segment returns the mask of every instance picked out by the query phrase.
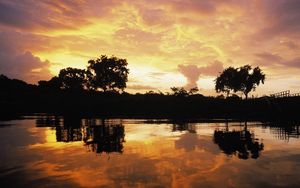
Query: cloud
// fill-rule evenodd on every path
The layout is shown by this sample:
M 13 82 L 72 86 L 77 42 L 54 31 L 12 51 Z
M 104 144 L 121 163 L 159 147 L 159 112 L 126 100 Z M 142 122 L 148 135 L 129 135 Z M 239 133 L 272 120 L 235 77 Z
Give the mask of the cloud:
M 165 10 L 164 9 L 152 8 L 146 8 L 143 6 L 139 6 L 138 9 L 139 9 L 139 13 L 141 17 L 145 23 L 146 24 L 151 26 L 160 25 L 165 27 L 173 24 L 175 22 L 169 17 L 168 17 Z
M 195 87 L 197 86 L 196 82 L 197 82 L 200 76 L 201 72 L 200 67 L 199 69 L 197 65 L 178 65 L 179 72 L 183 74 L 187 79 L 187 83 L 186 87 L 189 88 Z
M 43 46 L 38 43 L 42 43 L 41 40 L 32 35 L 21 34 L 16 32 L 0 32 L 0 73 L 8 76 L 9 77 L 14 78 L 21 79 L 30 83 L 35 83 L 39 80 L 48 79 L 52 76 L 49 70 L 50 62 L 48 61 L 43 61 L 38 57 L 34 55 L 27 49 L 29 45 Z
M 274 54 L 267 52 L 263 52 L 261 53 L 256 53 L 255 56 L 257 56 L 259 58 L 262 65 L 270 65 L 278 63 L 281 63 L 283 60 L 284 59 L 280 56 L 276 54 Z
M 154 90 L 158 88 L 156 88 L 151 86 L 145 85 L 138 85 L 132 84 L 134 85 L 129 85 L 128 84 L 127 89 L 140 90 Z
M 178 11 L 188 12 L 193 11 L 193 12 L 209 14 L 214 12 L 216 8 L 215 3 L 212 1 L 187 0 L 185 1 L 171 1 L 172 3 L 171 5 L 174 10 L 180 12 Z
M 264 0 L 266 1 L 261 1 L 261 3 L 263 18 L 265 21 L 265 26 L 255 35 L 260 39 L 268 39 L 272 38 L 276 36 L 282 35 L 297 36 L 300 31 L 300 4 L 299 0 L 279 0 L 275 1 L 271 0 Z
M 186 87 L 188 88 L 197 87 L 197 83 L 195 83 L 199 80 L 200 76 L 200 75 L 207 76 L 215 76 L 220 72 L 223 70 L 223 66 L 222 62 L 215 60 L 214 62 L 206 66 L 198 67 L 200 66 L 189 64 L 191 65 L 178 65 L 178 69 L 180 73 L 182 73 L 187 79 L 187 83 Z
M 156 33 L 149 31 L 145 31 L 141 29 L 133 28 L 122 28 L 124 29 L 120 29 L 115 32 L 114 36 L 119 46 L 123 47 L 123 49 L 126 49 L 130 51 L 134 51 L 139 54 L 143 53 L 149 55 L 149 54 L 153 55 L 156 54 L 161 53 L 160 49 L 158 44 L 160 43 L 162 37 L 160 33 Z
M 0 72 L 6 75 L 11 78 L 15 78 L 20 79 L 26 81 L 30 83 L 36 83 L 36 81 L 41 80 L 48 79 L 52 76 L 48 68 L 50 66 L 50 62 L 48 61 L 41 61 L 40 59 L 29 52 L 27 52 L 20 54 L 5 54 L 0 52 Z
M 290 49 L 293 50 L 297 50 L 299 47 L 299 45 L 292 41 L 280 41 L 280 43 L 284 45 Z
M 282 65 L 286 65 L 291 67 L 300 68 L 300 57 L 299 56 L 292 59 L 282 63 L 284 64 Z
M 262 53 L 257 53 L 254 55 L 258 57 L 257 63 L 258 62 L 260 65 L 272 67 L 277 66 L 279 66 L 279 68 L 282 68 L 283 65 L 286 68 L 300 68 L 300 57 L 298 56 L 294 57 L 290 59 L 286 59 L 276 54 L 273 54 L 268 52 L 264 52 Z
M 0 24 L 16 28 L 29 30 L 34 29 L 42 29 L 46 30 L 53 29 L 74 29 L 82 27 L 80 26 L 91 24 L 89 20 L 90 17 L 96 16 L 100 18 L 109 16 L 112 8 L 118 4 L 120 4 L 120 2 L 114 0 L 110 1 L 105 1 L 101 0 L 97 1 L 93 0 L 81 1 L 75 1 L 63 0 L 59 1 L 49 0 L 38 1 L 32 0 L 21 1 L 15 0 L 5 0 L 0 3 Z

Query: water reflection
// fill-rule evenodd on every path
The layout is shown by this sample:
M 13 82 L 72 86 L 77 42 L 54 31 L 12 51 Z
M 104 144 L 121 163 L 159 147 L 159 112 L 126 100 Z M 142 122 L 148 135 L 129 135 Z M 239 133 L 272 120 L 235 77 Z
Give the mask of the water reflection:
M 70 117 L 40 116 L 29 119 L 18 120 L 11 122 L 12 126 L 7 126 L 0 128 L 0 138 L 2 149 L 0 156 L 0 184 L 10 187 L 162 187 L 296 187 L 300 185 L 299 173 L 300 159 L 300 141 L 296 123 L 284 128 L 279 126 L 288 124 L 249 122 L 246 127 L 244 123 L 235 122 L 225 123 L 202 123 L 179 121 L 163 121 L 152 123 L 146 123 L 141 120 L 119 120 L 85 119 Z M 273 135 L 284 134 L 289 135 L 289 142 L 284 141 Z M 100 156 L 86 150 L 101 153 Z
M 265 129 L 270 129 L 271 133 L 276 136 L 277 139 L 289 141 L 291 137 L 292 138 L 299 138 L 300 136 L 300 134 L 299 123 L 295 122 L 266 122 L 268 123 L 263 123 L 262 126 Z
M 56 133 L 56 142 L 70 142 L 83 141 L 90 151 L 98 153 L 109 153 L 114 152 L 123 153 L 123 144 L 125 141 L 125 135 L 124 126 L 121 124 L 117 124 L 114 122 L 102 120 L 90 119 L 83 119 L 71 117 L 65 117 L 62 122 L 59 118 L 53 116 L 49 116 L 43 117 L 44 116 L 37 118 L 36 123 L 37 127 L 55 127 Z
M 264 144 L 257 139 L 255 137 L 254 133 L 250 133 L 250 132 L 247 128 L 247 123 L 245 123 L 245 126 L 243 130 L 238 131 L 234 130 L 230 131 L 228 129 L 228 124 L 225 129 L 221 130 L 216 130 L 215 129 L 213 139 L 214 137 L 214 141 L 225 154 L 230 155 L 235 155 L 239 157 L 237 158 L 243 159 L 247 159 L 250 157 L 254 159 L 256 159 L 259 157 L 260 153 L 264 148 Z
M 123 144 L 125 141 L 125 130 L 121 121 L 98 119 L 85 119 L 70 117 L 46 116 L 39 116 L 36 120 L 36 127 L 51 127 L 56 129 L 56 142 L 73 142 L 82 141 L 87 146 L 89 150 L 98 153 L 107 152 L 105 153 L 116 152 L 121 153 L 125 150 Z M 250 132 L 247 128 L 247 122 L 243 123 L 243 130 L 229 130 L 229 126 L 227 121 L 225 128 L 216 127 L 213 134 L 212 142 L 218 145 L 220 150 L 222 150 L 225 154 L 230 156 L 234 155 L 241 159 L 249 159 L 247 158 L 257 159 L 264 148 L 264 143 L 255 136 L 254 132 Z M 197 133 L 197 124 L 179 120 L 172 120 L 171 132 L 186 132 L 191 134 L 183 134 L 179 140 L 175 141 L 176 147 L 180 148 L 184 147 L 186 151 L 194 150 L 200 142 L 198 136 L 194 133 Z M 283 123 L 275 122 L 261 123 L 262 128 L 266 129 L 270 129 L 271 133 L 279 139 L 288 140 L 291 138 L 299 138 L 300 133 L 298 124 L 288 122 Z M 182 144 L 184 139 L 188 144 Z
M 179 122 L 181 121 L 177 122 L 179 121 L 175 122 L 173 122 L 172 130 L 173 132 L 177 131 L 181 132 L 184 131 L 188 131 L 190 133 L 196 133 L 196 128 L 195 124 L 188 123 L 183 121 Z

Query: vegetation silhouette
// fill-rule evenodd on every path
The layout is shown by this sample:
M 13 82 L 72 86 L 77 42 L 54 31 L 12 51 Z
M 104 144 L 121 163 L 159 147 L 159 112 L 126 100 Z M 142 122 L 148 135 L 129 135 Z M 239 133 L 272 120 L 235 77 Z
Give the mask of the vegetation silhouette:
M 88 63 L 88 70 L 91 74 L 90 81 L 89 79 L 90 85 L 90 87 L 95 90 L 99 89 L 100 87 L 103 91 L 119 89 L 123 91 L 123 90 L 126 86 L 126 83 L 128 80 L 129 69 L 127 67 L 128 64 L 126 59 L 121 59 L 114 56 L 113 56 L 109 58 L 105 55 L 101 55 L 101 57 L 94 60 L 89 60 Z
M 182 87 L 171 87 L 172 95 L 177 96 L 186 97 L 188 96 L 195 95 L 197 94 L 199 90 L 198 87 L 191 88 L 189 91 L 186 90 Z
M 121 59 L 114 56 L 110 57 L 103 55 L 96 59 L 88 61 L 87 69 L 66 68 L 61 70 L 58 76 L 55 76 L 48 81 L 39 81 L 37 85 L 28 84 L 23 81 L 9 78 L 3 75 L 0 76 L 0 104 L 2 108 L 0 110 L 0 118 L 6 118 L 13 115 L 39 113 L 48 113 L 56 115 L 68 115 L 91 116 L 100 114 L 103 118 L 108 117 L 163 118 L 186 118 L 211 119 L 274 120 L 272 119 L 300 120 L 300 115 L 298 111 L 300 104 L 300 97 L 278 98 L 270 97 L 252 98 L 247 100 L 243 100 L 235 94 L 231 96 L 225 97 L 222 95 L 215 97 L 201 95 L 198 88 L 192 88 L 189 91 L 181 87 L 171 87 L 171 92 L 166 93 L 150 91 L 143 94 L 131 94 L 124 92 L 129 72 L 126 59 Z M 216 80 L 216 88 L 218 92 L 242 91 L 247 98 L 249 92 L 262 82 L 263 83 L 265 76 L 258 67 L 253 69 L 248 65 L 236 69 L 229 66 Z
M 247 159 L 250 157 L 256 160 L 259 156 L 264 147 L 264 144 L 259 142 L 258 139 L 255 139 L 254 132 L 252 135 L 247 129 L 247 123 L 245 123 L 245 127 L 244 130 L 238 131 L 232 130 L 234 131 L 230 131 L 229 132 L 228 127 L 224 130 L 218 130 L 218 129 L 214 131 L 214 141 L 225 154 L 230 155 L 236 155 L 241 159 Z
M 231 90 L 234 92 L 240 91 L 243 92 L 247 100 L 249 92 L 256 89 L 256 88 L 260 83 L 264 84 L 265 79 L 265 75 L 258 66 L 253 69 L 250 65 L 246 65 L 241 67 L 237 68 L 230 67 L 226 69 L 216 78 L 215 83 L 215 90 L 218 92 L 225 92 L 228 96 Z
M 124 126 L 120 124 L 116 124 L 118 125 L 110 125 L 90 126 L 86 126 L 84 130 L 84 136 L 83 140 L 86 145 L 93 151 L 97 153 L 101 153 L 105 152 L 108 153 L 115 152 L 122 153 L 123 151 L 123 144 L 125 141 L 124 136 L 125 138 Z
M 58 78 L 61 83 L 61 87 L 62 89 L 75 90 L 82 90 L 85 88 L 87 88 L 88 82 L 88 71 L 84 70 L 85 69 L 80 69 L 68 67 L 68 68 L 60 70 L 58 77 Z
M 104 92 L 109 91 L 116 91 L 117 89 L 123 91 L 126 87 L 126 83 L 128 80 L 129 69 L 127 67 L 128 64 L 126 59 L 121 59 L 114 56 L 108 57 L 105 55 L 101 55 L 100 58 L 89 60 L 88 63 L 87 69 L 81 69 L 69 67 L 64 69 L 60 69 L 59 75 L 52 78 L 48 81 L 42 80 L 38 82 L 38 87 L 47 90 L 72 90 L 73 92 L 86 90 L 87 91 L 95 91 L 101 88 Z
M 63 84 L 61 80 L 62 79 L 56 76 L 55 76 L 53 77 L 48 81 L 42 80 L 41 79 L 38 83 L 38 87 L 43 90 L 56 91 L 56 92 L 62 89 L 63 88 Z

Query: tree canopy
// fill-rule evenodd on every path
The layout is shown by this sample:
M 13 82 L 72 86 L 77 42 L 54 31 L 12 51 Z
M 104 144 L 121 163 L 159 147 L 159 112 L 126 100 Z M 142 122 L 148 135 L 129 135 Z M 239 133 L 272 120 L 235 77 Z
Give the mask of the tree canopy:
M 126 59 L 121 59 L 114 56 L 108 57 L 105 55 L 101 55 L 101 57 L 94 60 L 89 60 L 88 63 L 87 69 L 81 69 L 68 67 L 60 70 L 59 75 L 54 77 L 48 81 L 41 80 L 38 84 L 40 88 L 55 90 L 65 89 L 68 90 L 93 90 L 102 89 L 105 93 L 105 91 L 109 91 L 118 92 L 117 88 L 123 91 L 126 86 L 126 83 L 128 80 L 129 69 L 127 67 L 128 63 L 127 63 Z
M 99 88 L 103 90 L 103 91 L 119 89 L 122 90 L 126 87 L 126 83 L 128 80 L 129 69 L 127 67 L 128 64 L 126 59 L 121 59 L 114 56 L 108 57 L 104 55 L 101 56 L 101 57 L 94 60 L 89 60 L 88 63 L 88 70 L 92 75 L 90 78 L 90 84 L 91 88 L 96 90 Z
M 41 79 L 38 83 L 38 86 L 41 88 L 46 89 L 55 90 L 57 91 L 61 89 L 62 87 L 62 83 L 59 77 L 55 76 L 53 77 L 48 81 L 42 80 Z
M 87 78 L 88 72 L 86 71 L 87 70 L 68 67 L 68 68 L 60 70 L 59 75 L 58 77 L 61 82 L 62 86 L 63 89 L 78 90 L 82 90 L 86 87 L 88 80 Z
M 198 93 L 199 90 L 198 87 L 191 88 L 189 91 L 186 90 L 182 87 L 171 87 L 172 95 L 177 96 L 181 96 L 185 97 L 190 95 L 194 95 Z
M 265 75 L 259 67 L 255 67 L 253 70 L 250 65 L 246 65 L 241 67 L 237 68 L 230 67 L 226 69 L 216 78 L 215 83 L 215 89 L 219 94 L 219 92 L 223 92 L 227 93 L 228 96 L 230 92 L 231 91 L 235 92 L 239 91 L 243 92 L 246 98 L 248 98 L 248 95 L 251 91 L 256 89 L 256 88 L 260 83 L 264 84 L 265 79 Z

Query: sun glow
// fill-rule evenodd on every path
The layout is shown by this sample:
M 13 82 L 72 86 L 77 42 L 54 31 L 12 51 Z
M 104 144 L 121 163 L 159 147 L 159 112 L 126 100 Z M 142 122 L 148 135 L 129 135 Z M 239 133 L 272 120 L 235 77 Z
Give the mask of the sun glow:
M 1 38 L 0 48 L 4 65 L 1 64 L 1 72 L 15 78 L 24 78 L 27 82 L 35 83 L 40 79 L 49 79 L 58 73 L 60 69 L 68 67 L 86 68 L 88 60 L 98 57 L 103 54 L 127 59 L 131 71 L 128 85 L 140 85 L 135 90 L 128 88 L 130 92 L 139 92 L 151 87 L 155 90 L 165 91 L 174 86 L 187 86 L 187 82 L 193 75 L 188 74 L 182 75 L 177 66 L 184 65 L 191 65 L 199 67 L 208 67 L 215 61 L 219 61 L 224 67 L 233 66 L 237 67 L 247 64 L 254 66 L 260 66 L 267 75 L 268 86 L 276 88 L 274 78 L 282 75 L 288 77 L 299 69 L 299 33 L 295 23 L 300 19 L 297 9 L 287 11 L 284 7 L 293 7 L 293 1 L 276 2 L 279 8 L 275 9 L 264 1 L 235 2 L 231 1 L 205 3 L 196 1 L 190 1 L 183 3 L 179 1 L 162 1 L 154 6 L 153 2 L 148 1 L 134 2 L 125 0 L 119 2 L 111 1 L 107 2 L 99 1 L 76 1 L 67 3 L 61 2 L 39 2 L 25 10 L 21 8 L 29 5 L 24 2 L 17 4 L 11 2 L 6 5 L 19 7 L 23 11 L 9 13 L 6 21 L 0 20 Z M 203 93 L 216 94 L 212 89 L 214 83 L 203 80 L 208 76 L 217 77 L 217 73 L 211 74 L 202 71 L 197 83 L 205 83 L 197 85 Z M 300 83 L 297 75 L 289 82 L 283 83 L 283 88 L 291 88 L 298 90 Z M 265 94 L 267 89 L 258 89 L 256 94 Z M 25 21 L 8 23 L 16 18 Z M 20 62 L 23 66 L 14 66 L 15 61 Z M 32 17 L 32 10 L 39 10 L 33 14 L 40 16 Z M 274 17 L 281 18 L 274 21 Z M 24 52 L 28 52 L 25 59 Z M 11 14 L 17 17 L 10 18 Z

